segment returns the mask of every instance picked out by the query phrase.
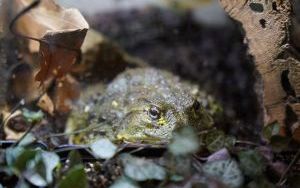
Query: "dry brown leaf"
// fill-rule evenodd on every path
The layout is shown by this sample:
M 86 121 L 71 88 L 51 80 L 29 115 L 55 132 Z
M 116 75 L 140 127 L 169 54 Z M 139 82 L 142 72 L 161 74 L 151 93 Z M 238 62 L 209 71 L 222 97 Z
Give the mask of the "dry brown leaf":
M 81 51 L 76 51 L 57 46 L 53 47 L 46 43 L 41 43 L 40 48 L 41 66 L 40 70 L 36 76 L 36 80 L 42 82 L 53 76 L 57 78 L 60 78 L 70 71 L 72 66 L 75 62 L 78 55 Z M 56 44 L 60 44 L 69 46 L 73 46 L 76 49 L 80 49 L 82 41 L 71 40 L 73 39 L 80 38 L 84 38 L 85 34 L 81 31 L 76 31 L 65 33 L 57 33 L 52 35 L 48 35 L 43 38 L 47 41 L 51 41 Z
M 68 75 L 66 75 L 66 76 L 59 80 L 57 80 L 55 88 L 54 101 L 55 110 L 62 113 L 66 113 L 70 111 L 72 107 L 73 102 L 80 96 L 80 88 L 79 84 L 72 76 Z
M 67 73 L 75 62 L 88 29 L 88 24 L 78 10 L 74 9 L 65 9 L 56 4 L 51 0 L 42 0 L 38 7 L 34 8 L 19 18 L 16 24 L 17 32 L 29 37 L 38 39 L 39 43 L 33 40 L 29 40 L 29 49 L 31 52 L 35 52 L 39 51 L 41 69 L 36 76 L 36 80 L 42 82 L 52 77 L 60 78 Z M 32 0 L 14 0 L 14 12 L 19 12 L 32 3 Z
M 54 105 L 52 101 L 48 95 L 49 94 L 44 94 L 39 100 L 37 105 L 43 110 L 50 114 L 50 115 L 54 115 Z

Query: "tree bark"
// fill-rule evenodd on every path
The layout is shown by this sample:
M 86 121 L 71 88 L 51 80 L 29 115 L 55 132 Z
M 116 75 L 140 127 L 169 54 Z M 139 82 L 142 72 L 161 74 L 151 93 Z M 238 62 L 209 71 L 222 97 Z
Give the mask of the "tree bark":
M 261 80 L 263 85 L 263 91 L 264 121 L 264 125 L 277 121 L 282 127 L 281 134 L 286 135 L 286 128 L 294 125 L 299 121 L 300 111 L 300 65 L 298 53 L 292 45 L 291 36 L 291 30 L 293 25 L 292 3 L 288 0 L 219 0 L 227 13 L 234 19 L 241 23 L 245 32 L 246 38 L 249 48 L 249 53 L 253 56 L 257 70 L 261 76 Z

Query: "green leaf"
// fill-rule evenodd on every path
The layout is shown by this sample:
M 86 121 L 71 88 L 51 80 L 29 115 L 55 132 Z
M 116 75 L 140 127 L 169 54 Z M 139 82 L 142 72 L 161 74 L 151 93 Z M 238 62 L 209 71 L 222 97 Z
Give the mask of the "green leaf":
M 180 175 L 174 174 L 172 176 L 171 174 L 170 180 L 174 182 L 179 182 L 184 180 L 184 177 Z
M 43 112 L 39 110 L 39 111 L 36 112 L 28 110 L 29 109 L 24 108 L 23 110 L 22 108 L 22 114 L 25 119 L 28 123 L 35 123 L 41 121 L 44 116 Z
M 54 153 L 38 150 L 31 150 L 27 149 L 29 150 L 25 150 L 20 154 L 18 156 L 15 160 L 12 166 L 16 171 L 17 169 L 17 175 L 21 175 L 25 177 L 29 182 L 36 186 L 46 186 L 52 183 L 53 181 L 53 177 L 52 173 L 55 167 L 58 165 L 59 161 L 59 157 Z
M 36 160 L 32 160 L 28 163 L 27 168 L 23 174 L 24 177 L 32 184 L 36 186 L 43 187 L 47 185 L 46 178 L 45 180 L 46 173 L 46 169 L 45 165 L 42 160 L 41 157 L 41 155 L 38 156 L 34 159 Z
M 15 147 L 7 149 L 6 154 L 6 160 L 8 165 L 12 172 L 21 178 L 25 178 L 32 184 L 36 186 L 43 187 L 48 185 L 53 182 L 53 171 L 55 167 L 59 164 L 59 157 L 55 153 L 43 151 L 41 150 L 25 149 L 21 147 Z
M 262 134 L 263 132 L 263 137 L 269 141 L 271 146 L 272 146 L 272 149 L 278 152 L 282 151 L 283 150 L 288 148 L 289 143 L 291 140 L 290 138 L 281 136 L 280 133 L 280 128 L 281 128 L 278 122 L 275 122 L 265 126 L 263 129 Z
M 238 166 L 237 162 L 231 159 L 227 159 L 229 160 L 224 160 L 209 162 L 203 165 L 203 171 L 208 175 L 213 176 L 217 178 L 230 187 L 236 188 L 234 187 L 240 187 L 243 183 L 244 179 L 241 171 Z
M 26 146 L 34 142 L 36 139 L 33 134 L 29 133 L 19 142 L 18 146 Z
M 45 163 L 46 171 L 46 178 L 47 184 L 49 184 L 53 182 L 53 174 L 52 176 L 53 171 L 55 168 L 59 163 L 60 162 L 59 157 L 56 153 L 43 151 L 42 154 L 42 158 L 44 165 Z
M 134 180 L 138 181 L 153 180 L 164 180 L 166 177 L 166 172 L 164 168 L 160 166 L 149 160 L 134 157 L 127 154 L 125 154 L 121 156 L 122 162 L 124 166 L 124 174 Z
M 21 178 L 21 180 L 20 178 L 16 186 L 14 187 L 17 188 L 30 188 L 30 187 L 26 182 L 25 180 Z
M 81 157 L 78 151 L 74 150 L 72 150 L 69 154 L 68 158 L 69 162 L 69 168 L 71 168 L 77 165 L 82 163 Z
M 263 132 L 263 137 L 268 140 L 271 140 L 271 137 L 275 135 L 279 135 L 280 133 L 280 124 L 279 126 L 278 122 L 273 122 L 275 123 L 272 123 L 268 125 L 266 125 L 263 129 L 262 134 Z
M 74 187 L 82 188 L 86 188 L 88 187 L 88 183 L 86 175 L 84 169 L 83 165 L 80 164 L 75 166 L 69 170 L 64 178 L 59 182 L 58 187 L 59 188 L 76 188 Z
M 196 134 L 196 131 L 190 127 L 187 127 L 180 129 L 175 132 L 174 133 L 173 137 L 169 145 L 168 146 L 169 151 L 174 155 L 183 155 L 192 154 L 198 151 L 200 145 L 199 142 L 198 138 Z
M 243 170 L 244 174 L 250 176 L 248 177 L 254 178 L 263 175 L 263 174 L 265 167 L 262 156 L 255 150 L 248 150 L 250 151 L 245 151 L 239 152 L 238 157 L 239 157 L 240 165 L 241 169 Z
M 235 138 L 230 136 L 226 136 L 223 131 L 219 130 L 212 130 L 208 132 L 208 133 L 204 135 L 204 140 L 203 138 L 204 144 L 205 144 L 207 149 L 211 152 L 215 152 L 225 147 L 228 148 L 232 148 L 234 145 L 236 140 Z
M 24 150 L 24 148 L 22 147 L 13 147 L 15 148 L 10 148 L 6 149 L 5 154 L 6 162 L 8 166 L 12 166 L 15 162 L 18 157 Z
M 123 176 L 123 177 L 120 178 L 113 183 L 110 187 L 111 188 L 139 188 L 139 187 L 136 182 L 135 182 L 132 180 L 128 178 Z
M 90 148 L 95 156 L 101 159 L 108 159 L 114 156 L 117 151 L 117 146 L 116 146 L 108 139 L 102 138 L 104 139 L 100 139 L 90 145 Z
M 38 153 L 36 150 L 26 149 L 28 150 L 25 150 L 18 156 L 13 165 L 13 167 L 21 172 L 25 170 L 30 161 L 34 159 Z

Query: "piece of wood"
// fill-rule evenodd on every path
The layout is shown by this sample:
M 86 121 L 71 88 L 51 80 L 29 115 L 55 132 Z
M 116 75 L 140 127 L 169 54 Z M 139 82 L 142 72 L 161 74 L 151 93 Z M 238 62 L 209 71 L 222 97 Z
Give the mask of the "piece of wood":
M 245 32 L 246 37 L 249 48 L 249 53 L 253 56 L 256 67 L 261 76 L 261 81 L 263 85 L 263 103 L 265 114 L 264 125 L 277 121 L 283 126 L 282 133 L 284 135 L 286 126 L 290 126 L 298 121 L 300 116 L 300 112 L 292 107 L 299 104 L 300 90 L 300 65 L 298 53 L 293 47 L 290 36 L 291 36 L 292 20 L 292 5 L 290 1 L 286 0 L 220 0 L 220 2 L 228 14 L 234 19 L 241 23 Z

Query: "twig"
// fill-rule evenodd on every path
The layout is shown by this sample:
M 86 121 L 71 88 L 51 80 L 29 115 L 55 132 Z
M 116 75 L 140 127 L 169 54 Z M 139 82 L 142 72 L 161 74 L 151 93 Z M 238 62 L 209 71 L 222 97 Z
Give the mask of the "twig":
M 137 148 L 129 152 L 129 154 L 133 154 L 143 150 L 147 148 L 144 146 L 141 147 Z
M 259 144 L 249 141 L 240 140 L 236 140 L 235 143 L 238 144 L 243 144 L 247 145 L 256 146 L 256 147 L 261 146 Z
M 67 136 L 76 134 L 80 133 L 89 132 L 87 131 L 92 131 L 94 129 L 99 128 L 103 125 L 97 125 L 95 126 L 91 126 L 77 130 L 71 132 L 63 133 L 51 134 L 47 136 L 45 136 L 42 138 L 49 139 L 47 138 L 58 137 Z
M 217 130 L 215 127 L 214 128 L 206 130 L 201 131 L 196 134 L 199 136 L 204 135 L 210 132 Z

